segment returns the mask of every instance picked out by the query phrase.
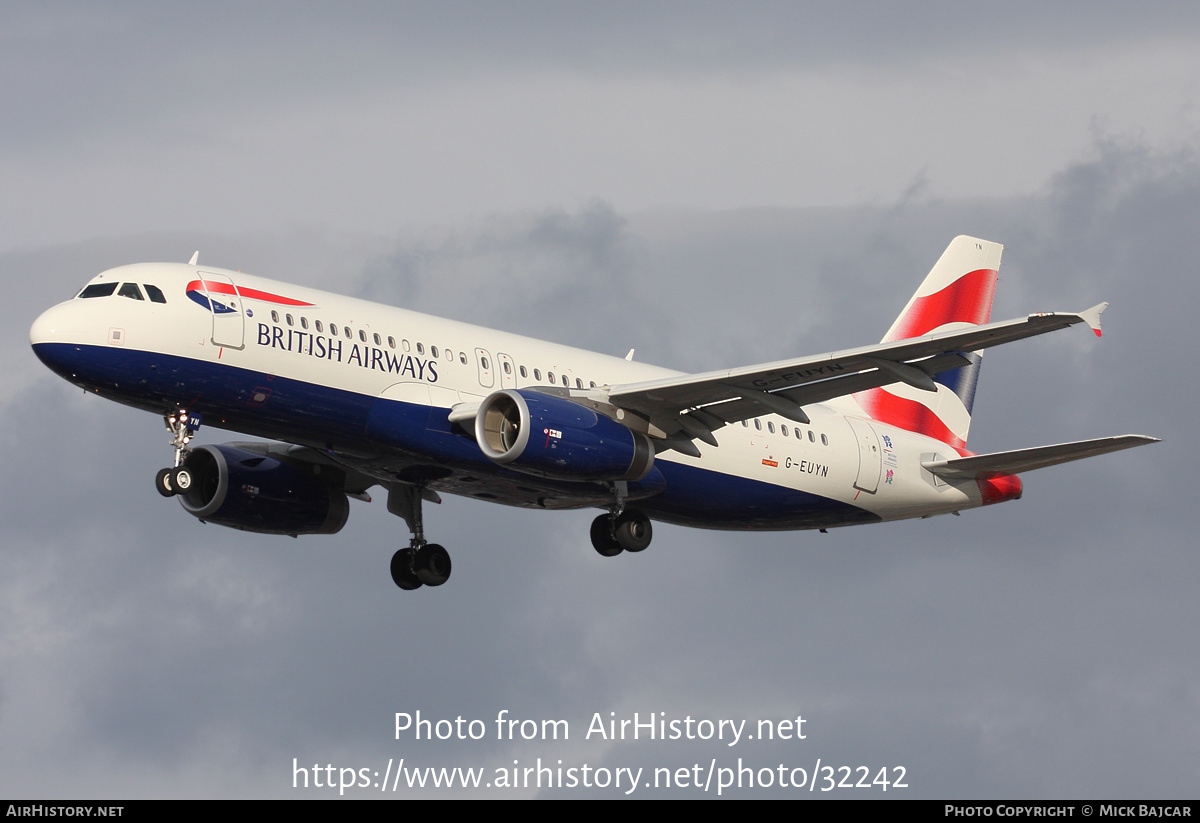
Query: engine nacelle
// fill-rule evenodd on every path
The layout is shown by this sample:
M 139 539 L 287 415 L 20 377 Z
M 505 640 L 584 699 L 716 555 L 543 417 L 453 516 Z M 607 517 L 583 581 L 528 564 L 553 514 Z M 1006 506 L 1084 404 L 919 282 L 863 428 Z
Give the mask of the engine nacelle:
M 500 390 L 484 399 L 475 419 L 476 441 L 486 456 L 495 462 L 525 473 L 556 479 L 587 481 L 638 480 L 646 476 L 653 466 L 654 450 L 648 437 L 634 432 L 620 423 L 568 399 L 529 390 Z
M 346 524 L 350 506 L 345 494 L 300 469 L 272 457 L 226 445 L 204 445 L 191 450 L 183 464 L 193 478 L 189 488 L 178 495 L 184 510 L 205 521 L 250 532 L 287 535 L 336 533 Z

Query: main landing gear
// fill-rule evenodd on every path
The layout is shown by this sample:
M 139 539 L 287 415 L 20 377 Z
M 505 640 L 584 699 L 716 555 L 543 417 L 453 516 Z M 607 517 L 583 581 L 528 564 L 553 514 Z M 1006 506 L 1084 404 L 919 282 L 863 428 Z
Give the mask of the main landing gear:
M 423 585 L 439 586 L 447 581 L 451 573 L 452 565 L 450 555 L 443 546 L 425 542 L 423 530 L 422 507 L 423 500 L 440 503 L 440 499 L 435 492 L 414 485 L 404 484 L 389 487 L 388 510 L 404 519 L 413 535 L 408 548 L 398 550 L 392 557 L 390 569 L 393 581 L 402 590 L 415 590 Z
M 193 484 L 193 478 L 191 472 L 183 466 L 189 450 L 188 445 L 201 424 L 201 415 L 188 413 L 184 408 L 163 416 L 166 427 L 172 434 L 171 445 L 175 451 L 173 467 L 161 469 L 157 474 L 155 480 L 155 488 L 163 497 L 170 497 L 179 494 L 186 494 Z
M 608 514 L 601 515 L 593 521 L 590 531 L 591 542 L 598 553 L 606 557 L 613 557 L 624 551 L 639 552 L 647 548 L 651 542 L 653 531 L 650 519 L 638 509 L 625 509 L 624 504 L 625 483 L 614 483 L 614 501 Z

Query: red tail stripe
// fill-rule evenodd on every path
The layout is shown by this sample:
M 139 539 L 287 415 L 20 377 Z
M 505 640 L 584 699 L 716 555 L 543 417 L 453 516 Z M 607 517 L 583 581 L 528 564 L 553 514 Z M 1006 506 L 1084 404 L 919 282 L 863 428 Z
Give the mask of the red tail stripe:
M 979 325 L 986 323 L 990 316 L 997 274 L 996 270 L 980 269 L 965 274 L 936 293 L 917 298 L 903 315 L 897 328 L 882 342 L 889 342 L 921 336 L 942 325 L 954 322 L 961 322 Z
M 965 449 L 966 442 L 952 432 L 930 408 L 918 402 L 894 395 L 880 388 L 876 388 L 855 394 L 855 398 L 859 404 L 873 419 L 905 430 L 927 435 L 958 449 Z
M 977 478 L 976 482 L 982 496 L 982 505 L 985 506 L 1020 498 L 1022 493 L 1022 483 L 1017 475 L 1002 475 L 994 478 Z

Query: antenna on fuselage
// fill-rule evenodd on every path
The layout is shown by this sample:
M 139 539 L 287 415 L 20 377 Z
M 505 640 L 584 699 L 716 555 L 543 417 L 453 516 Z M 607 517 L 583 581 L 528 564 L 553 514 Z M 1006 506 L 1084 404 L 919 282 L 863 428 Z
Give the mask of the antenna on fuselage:
M 632 362 L 634 355 L 635 349 L 631 348 L 627 354 L 624 359 Z
M 192 256 L 189 262 L 189 265 L 196 265 L 198 260 L 199 251 L 197 249 Z

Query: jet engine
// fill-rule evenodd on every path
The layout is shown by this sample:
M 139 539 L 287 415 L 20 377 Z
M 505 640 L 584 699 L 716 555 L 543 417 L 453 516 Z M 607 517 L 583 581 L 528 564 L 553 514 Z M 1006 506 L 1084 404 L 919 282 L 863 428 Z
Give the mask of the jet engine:
M 565 398 L 528 390 L 502 390 L 493 393 L 482 402 L 475 420 L 476 441 L 486 456 L 493 461 L 525 473 L 561 480 L 594 481 L 636 480 L 644 478 L 653 467 L 654 449 L 648 437 L 635 433 L 621 423 Z
M 188 475 L 185 489 L 182 483 L 176 493 L 184 509 L 201 520 L 245 531 L 287 535 L 336 533 L 345 525 L 349 512 L 349 505 L 346 495 L 305 470 L 271 457 L 228 445 L 204 445 L 191 450 L 180 470 Z

